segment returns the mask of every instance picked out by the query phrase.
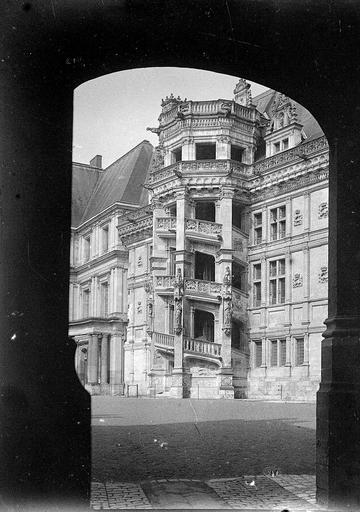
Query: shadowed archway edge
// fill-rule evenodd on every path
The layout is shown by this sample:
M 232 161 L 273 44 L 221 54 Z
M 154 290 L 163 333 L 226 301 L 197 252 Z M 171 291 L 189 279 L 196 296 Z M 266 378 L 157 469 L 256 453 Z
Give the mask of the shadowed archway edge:
M 87 80 L 119 70 L 152 66 L 177 66 L 204 69 L 245 77 L 286 93 L 309 109 L 322 126 L 330 142 L 333 199 L 329 201 L 334 235 L 330 240 L 330 254 L 337 255 L 340 244 L 345 247 L 344 260 L 330 266 L 330 312 L 339 314 L 339 297 L 358 286 L 359 277 L 350 275 L 358 263 L 350 261 L 349 254 L 360 248 L 335 227 L 337 218 L 345 219 L 345 212 L 355 208 L 351 226 L 357 230 L 359 221 L 355 198 L 341 187 L 340 178 L 346 177 L 349 186 L 356 187 L 360 157 L 355 134 L 359 133 L 358 85 L 360 72 L 358 59 L 360 6 L 357 1 L 267 0 L 161 1 L 77 0 L 20 2 L 11 0 L 2 5 L 0 70 L 1 104 L 1 182 L 2 204 L 0 293 L 2 343 L 0 349 L 2 445 L 1 454 L 6 462 L 1 469 L 0 479 L 6 496 L 25 501 L 87 504 L 90 467 L 90 431 L 89 398 L 78 383 L 73 366 L 74 347 L 67 342 L 69 243 L 71 188 L 72 102 L 73 89 Z M 349 270 L 340 282 L 336 268 L 342 265 Z M 343 304 L 343 309 L 348 314 L 356 307 Z M 340 212 L 338 200 L 345 200 L 346 206 Z

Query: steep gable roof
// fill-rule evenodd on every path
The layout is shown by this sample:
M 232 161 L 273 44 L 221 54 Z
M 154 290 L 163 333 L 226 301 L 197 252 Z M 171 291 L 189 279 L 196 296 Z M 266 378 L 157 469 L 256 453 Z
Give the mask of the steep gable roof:
M 140 205 L 145 204 L 147 197 L 147 192 L 142 185 L 145 183 L 153 153 L 153 147 L 148 141 L 144 140 L 134 148 L 110 165 L 105 170 L 101 171 L 95 186 L 92 185 L 92 190 L 89 198 L 80 218 L 79 217 L 79 209 L 76 205 L 77 214 L 73 219 L 79 221 L 74 226 L 81 224 L 104 210 L 108 207 L 117 202 L 125 203 L 133 205 Z M 86 191 L 82 194 L 86 197 Z
M 73 162 L 72 169 L 72 206 L 71 225 L 75 227 L 79 225 L 83 216 L 85 210 L 92 195 L 101 174 L 101 169 L 95 168 L 89 165 Z

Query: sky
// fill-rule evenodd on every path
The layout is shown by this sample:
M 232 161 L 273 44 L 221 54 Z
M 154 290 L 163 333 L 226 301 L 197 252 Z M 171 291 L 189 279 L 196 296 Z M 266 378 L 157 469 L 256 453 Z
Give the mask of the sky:
M 158 143 L 158 137 L 145 128 L 158 126 L 158 120 L 161 110 L 161 100 L 172 93 L 182 99 L 194 100 L 225 99 L 232 99 L 234 87 L 238 81 L 237 77 L 201 70 L 182 68 L 145 68 L 122 71 L 103 76 L 80 85 L 74 92 L 73 149 L 73 161 L 87 163 L 97 154 L 103 155 L 103 168 L 105 168 L 145 139 L 151 142 L 155 147 Z M 268 88 L 249 81 L 253 97 Z

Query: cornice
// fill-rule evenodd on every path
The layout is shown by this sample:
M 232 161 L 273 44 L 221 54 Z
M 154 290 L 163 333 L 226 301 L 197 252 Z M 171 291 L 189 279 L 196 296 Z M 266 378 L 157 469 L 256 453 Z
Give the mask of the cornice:
M 83 271 L 97 266 L 101 264 L 116 258 L 117 264 L 119 259 L 121 259 L 123 263 L 127 262 L 128 251 L 124 249 L 115 249 L 97 257 L 93 258 L 82 264 L 77 266 L 73 266 L 71 269 L 71 274 L 77 274 Z

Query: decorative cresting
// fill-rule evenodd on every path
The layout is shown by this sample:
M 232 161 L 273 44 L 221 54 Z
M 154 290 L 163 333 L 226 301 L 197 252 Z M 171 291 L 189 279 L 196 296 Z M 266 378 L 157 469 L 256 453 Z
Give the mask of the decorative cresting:
M 194 219 L 185 219 L 185 230 L 188 232 L 196 233 L 204 235 L 212 235 L 217 236 L 222 234 L 222 224 L 217 223 L 209 221 L 200 220 Z
M 153 283 L 152 279 L 150 275 L 148 275 L 144 284 L 144 288 L 146 295 L 146 331 L 151 338 L 153 331 L 153 313 L 154 304 L 153 287 Z
M 233 307 L 232 304 L 231 273 L 229 265 L 225 270 L 223 281 L 223 326 L 222 328 L 226 336 L 231 336 L 232 312 Z
M 211 342 L 202 340 L 187 338 L 189 337 L 184 337 L 183 342 L 183 348 L 184 352 L 188 352 L 196 354 L 201 354 L 205 356 L 212 357 L 221 358 L 221 345 L 216 343 Z
M 178 336 L 182 333 L 183 327 L 183 303 L 184 287 L 184 283 L 180 267 L 179 269 L 178 267 L 174 283 L 174 299 L 175 321 L 175 332 Z
M 274 104 L 272 108 L 272 112 L 271 121 L 269 124 L 267 132 L 269 133 L 280 129 L 293 123 L 297 123 L 297 118 L 296 109 L 294 105 L 290 99 L 286 96 L 284 94 L 278 93 L 279 95 L 277 100 Z
M 233 92 L 234 94 L 234 98 L 235 102 L 241 105 L 248 107 L 252 106 L 252 103 L 251 86 L 246 80 L 241 78 L 238 83 L 237 83 Z

